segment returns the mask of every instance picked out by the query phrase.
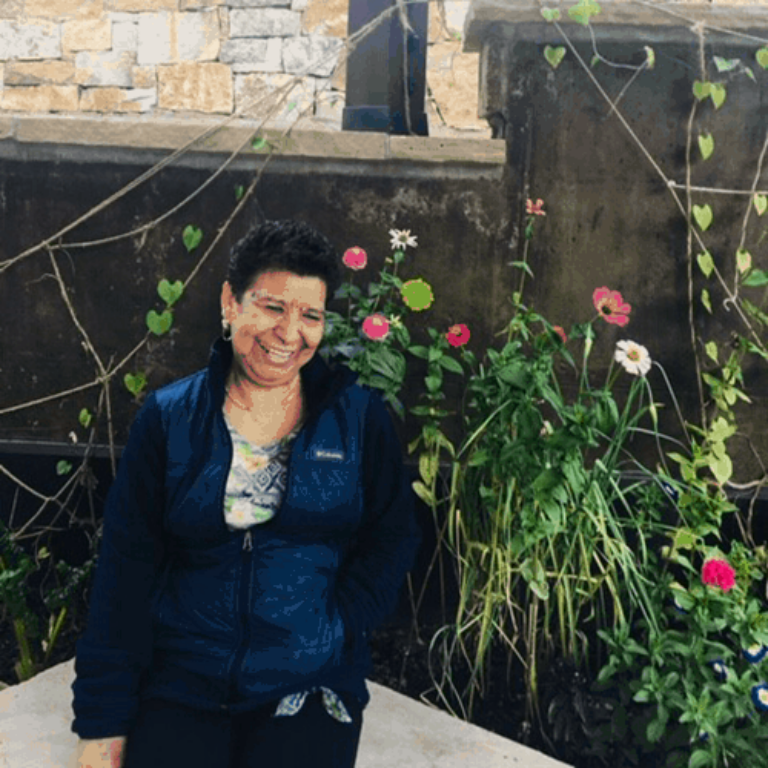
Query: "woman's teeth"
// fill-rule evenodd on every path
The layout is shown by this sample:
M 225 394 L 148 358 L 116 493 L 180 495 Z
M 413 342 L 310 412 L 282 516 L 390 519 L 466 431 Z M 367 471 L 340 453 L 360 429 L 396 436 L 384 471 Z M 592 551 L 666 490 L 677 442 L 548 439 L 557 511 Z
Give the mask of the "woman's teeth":
M 288 361 L 292 357 L 294 353 L 281 353 L 266 347 L 260 344 L 261 347 L 267 354 L 271 359 L 277 362 L 283 363 Z

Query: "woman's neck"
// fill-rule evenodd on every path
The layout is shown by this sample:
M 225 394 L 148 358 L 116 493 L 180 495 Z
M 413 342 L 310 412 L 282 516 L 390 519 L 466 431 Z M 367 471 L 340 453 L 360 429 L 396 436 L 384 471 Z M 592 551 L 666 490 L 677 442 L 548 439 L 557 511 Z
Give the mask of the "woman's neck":
M 227 395 L 237 407 L 251 411 L 265 413 L 276 410 L 286 411 L 294 408 L 301 399 L 301 381 L 298 375 L 291 381 L 285 384 L 273 387 L 263 387 L 250 380 L 247 376 L 232 369 L 227 378 L 226 389 Z

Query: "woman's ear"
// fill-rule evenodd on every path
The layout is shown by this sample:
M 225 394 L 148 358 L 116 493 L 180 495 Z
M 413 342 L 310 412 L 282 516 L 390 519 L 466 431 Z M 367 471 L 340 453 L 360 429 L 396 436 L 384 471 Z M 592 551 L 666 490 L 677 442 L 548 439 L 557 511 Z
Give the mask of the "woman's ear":
M 222 286 L 221 299 L 221 304 L 222 314 L 226 317 L 231 313 L 234 308 L 234 305 L 237 303 L 228 281 L 225 281 Z

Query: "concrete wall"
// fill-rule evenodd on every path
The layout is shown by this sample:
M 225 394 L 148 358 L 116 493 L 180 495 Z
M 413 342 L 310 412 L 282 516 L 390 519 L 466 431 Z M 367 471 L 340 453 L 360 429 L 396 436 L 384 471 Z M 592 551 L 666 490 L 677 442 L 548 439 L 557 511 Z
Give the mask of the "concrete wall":
M 339 131 L 345 95 L 345 72 L 342 47 L 347 34 L 348 0 L 67 0 L 4 0 L 0 5 L 0 113 L 125 115 L 185 117 L 204 114 L 237 114 L 264 119 L 272 103 L 257 103 L 300 73 L 305 74 L 283 108 L 271 117 L 269 125 L 282 128 L 295 122 L 299 113 L 307 113 L 302 127 Z M 490 137 L 488 124 L 477 116 L 478 55 L 462 51 L 462 29 L 470 0 L 430 0 L 430 25 L 427 80 L 432 94 L 427 100 L 430 136 L 467 135 L 483 138 Z

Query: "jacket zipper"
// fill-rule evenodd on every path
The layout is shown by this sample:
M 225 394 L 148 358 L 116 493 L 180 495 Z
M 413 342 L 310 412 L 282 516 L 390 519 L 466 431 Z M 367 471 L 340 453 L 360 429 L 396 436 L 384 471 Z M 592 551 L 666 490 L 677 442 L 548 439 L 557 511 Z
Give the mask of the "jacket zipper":
M 230 676 L 230 699 L 234 696 L 236 689 L 236 677 L 240 673 L 246 652 L 250 642 L 250 634 L 248 622 L 248 607 L 251 603 L 251 587 L 252 581 L 250 571 L 250 565 L 252 557 L 252 530 L 246 529 L 243 539 L 243 549 L 239 606 L 240 621 L 242 630 L 241 637 L 243 638 L 240 642 Z M 226 709 L 227 705 L 222 705 L 222 709 Z

